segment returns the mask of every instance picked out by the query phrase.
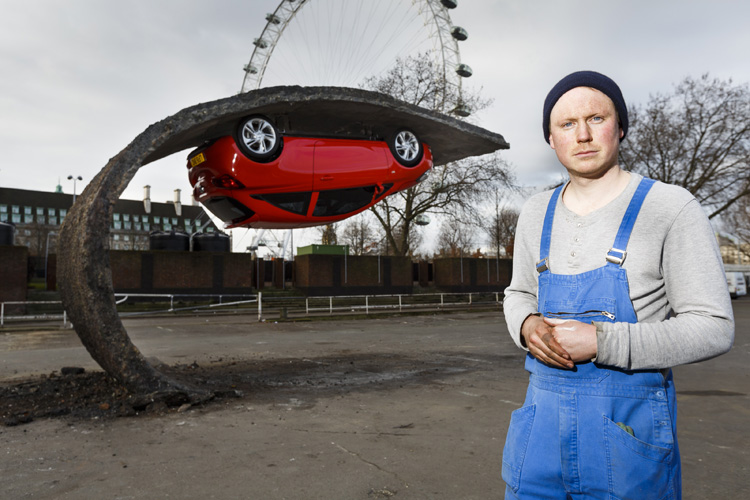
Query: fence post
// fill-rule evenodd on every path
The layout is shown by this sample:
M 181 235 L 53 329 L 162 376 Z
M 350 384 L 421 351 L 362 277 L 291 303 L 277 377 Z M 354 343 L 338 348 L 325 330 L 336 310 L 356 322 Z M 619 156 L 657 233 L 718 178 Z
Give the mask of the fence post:
M 402 297 L 399 293 L 398 297 L 399 299 L 399 310 L 401 313 L 402 309 Z
M 1 328 L 4 324 L 4 313 L 5 303 L 3 302 L 4 303 L 0 303 L 0 326 Z
M 366 295 L 365 297 L 366 303 L 366 314 L 369 314 L 369 296 Z
M 469 293 L 469 305 L 472 305 L 472 293 Z
M 307 298 L 305 299 L 306 305 L 306 316 L 309 316 L 309 298 Z
M 259 291 L 258 294 L 258 321 L 260 322 L 262 319 L 262 292 Z
M 332 305 L 332 296 L 329 296 L 329 315 L 332 315 L 333 308 Z

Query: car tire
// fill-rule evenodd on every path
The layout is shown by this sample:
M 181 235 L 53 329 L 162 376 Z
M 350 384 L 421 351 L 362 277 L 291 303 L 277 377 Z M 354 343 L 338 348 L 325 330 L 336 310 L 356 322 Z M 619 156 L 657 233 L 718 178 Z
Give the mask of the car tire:
M 235 135 L 235 141 L 238 147 L 244 155 L 253 161 L 261 163 L 271 161 L 277 157 L 281 151 L 282 147 L 282 138 L 278 130 L 268 118 L 262 115 L 253 115 L 245 118 L 240 121 L 237 127 Z
M 406 167 L 413 167 L 419 164 L 422 160 L 424 152 L 422 143 L 416 134 L 411 129 L 403 128 L 398 130 L 393 134 L 388 142 L 389 149 L 396 160 L 402 165 Z

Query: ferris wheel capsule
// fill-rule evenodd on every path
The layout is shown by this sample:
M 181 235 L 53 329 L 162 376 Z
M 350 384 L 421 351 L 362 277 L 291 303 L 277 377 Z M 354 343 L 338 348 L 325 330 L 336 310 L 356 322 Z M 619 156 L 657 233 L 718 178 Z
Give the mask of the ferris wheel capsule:
M 468 77 L 472 76 L 473 72 L 469 65 L 462 63 L 457 65 L 455 72 L 462 77 L 468 78 Z
M 445 7 L 449 9 L 453 9 L 457 7 L 458 3 L 457 0 L 441 0 L 441 4 Z
M 451 34 L 453 38 L 459 41 L 465 41 L 468 37 L 468 31 L 463 28 L 458 26 L 454 26 L 451 30 Z

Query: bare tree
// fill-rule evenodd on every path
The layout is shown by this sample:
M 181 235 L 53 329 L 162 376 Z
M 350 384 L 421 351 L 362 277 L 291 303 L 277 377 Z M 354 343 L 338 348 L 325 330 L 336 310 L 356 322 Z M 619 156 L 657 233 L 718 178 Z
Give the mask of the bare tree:
M 438 244 L 437 255 L 444 257 L 458 257 L 463 255 L 467 256 L 472 254 L 475 236 L 475 228 L 455 218 L 450 218 L 441 223 L 437 246 Z
M 341 238 L 342 242 L 349 246 L 350 250 L 353 255 L 366 255 L 378 249 L 378 236 L 371 224 L 365 217 L 368 212 L 363 212 L 348 221 L 344 227 Z
M 321 244 L 326 245 L 338 245 L 337 227 L 337 223 L 331 223 L 326 225 L 320 226 L 316 226 L 321 236 Z
M 676 85 L 673 94 L 652 96 L 646 108 L 635 106 L 629 111 L 630 127 L 627 138 L 620 146 L 620 161 L 625 168 L 662 181 L 682 186 L 691 192 L 709 211 L 709 218 L 717 216 L 750 193 L 750 89 L 747 84 L 735 86 L 731 80 L 712 79 L 706 74 L 697 79 L 688 77 Z
M 516 209 L 501 206 L 500 198 L 495 196 L 494 210 L 485 226 L 485 230 L 489 239 L 490 245 L 493 251 L 499 256 L 504 254 L 508 257 L 512 257 L 513 253 L 513 246 L 515 234 L 519 213 Z
M 510 167 L 498 154 L 472 158 L 435 167 L 427 180 L 409 189 L 392 195 L 375 205 L 371 210 L 384 230 L 388 252 L 397 255 L 412 255 L 417 246 L 413 239 L 416 235 L 415 224 L 417 218 L 427 213 L 442 214 L 467 220 L 479 220 L 478 206 L 491 193 L 499 189 L 513 187 L 513 178 Z M 399 59 L 393 69 L 384 76 L 367 80 L 364 86 L 369 89 L 389 94 L 407 102 L 435 110 L 443 110 L 445 102 L 458 102 L 458 96 L 451 95 L 453 88 L 447 85 L 433 61 L 426 57 Z M 478 94 L 465 91 L 459 100 L 472 110 L 481 110 L 491 103 Z

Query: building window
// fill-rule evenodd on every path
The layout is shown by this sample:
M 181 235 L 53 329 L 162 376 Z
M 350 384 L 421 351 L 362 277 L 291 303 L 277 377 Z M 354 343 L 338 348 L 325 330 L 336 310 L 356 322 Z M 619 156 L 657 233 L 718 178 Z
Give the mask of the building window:
M 116 221 L 112 224 L 114 225 L 114 229 L 119 230 L 123 229 L 122 228 L 122 223 L 118 221 Z
M 156 216 L 154 216 L 154 222 L 155 224 L 159 224 L 161 221 L 160 222 L 160 217 Z
M 24 217 L 24 222 L 27 223 L 33 223 L 33 215 L 29 214 L 25 214 Z
M 120 221 L 121 217 L 119 213 L 114 213 L 113 216 L 113 220 L 116 221 Z
M 137 231 L 141 231 L 142 229 L 142 225 L 140 223 L 136 222 L 134 224 L 136 232 Z
M 57 217 L 51 216 L 49 218 L 49 224 L 53 225 L 57 225 L 58 224 L 57 219 Z
M 27 215 L 31 215 L 32 213 L 32 207 L 24 207 L 24 214 Z
M 12 222 L 15 223 L 20 223 L 21 221 L 21 215 L 16 213 L 12 214 Z
M 44 208 L 40 207 L 37 207 L 36 212 L 37 216 L 43 216 L 44 214 Z
M 123 216 L 123 220 L 127 222 L 128 221 L 130 221 L 130 214 L 124 214 Z
M 12 213 L 15 214 L 19 214 L 20 212 L 20 207 L 18 206 L 12 206 Z
M 60 209 L 59 211 L 59 215 L 64 218 L 67 214 L 67 209 Z
M 124 222 L 124 226 L 125 230 L 131 230 L 132 228 L 132 223 L 130 222 Z
M 172 225 L 168 223 L 165 222 L 163 225 L 164 232 L 165 231 L 170 231 L 172 229 Z
M 143 227 L 144 231 L 150 231 L 150 224 L 148 222 L 144 222 Z
M 49 216 L 55 216 L 56 214 L 56 212 L 54 208 L 48 208 L 48 210 L 47 211 Z
M 6 205 L 0 205 L 0 214 L 7 214 L 8 212 L 8 206 Z
M 139 222 L 140 220 L 140 216 L 138 215 L 133 215 L 133 221 L 135 222 Z
M 173 226 L 177 226 L 178 224 L 178 219 L 176 218 L 172 218 L 172 224 Z

